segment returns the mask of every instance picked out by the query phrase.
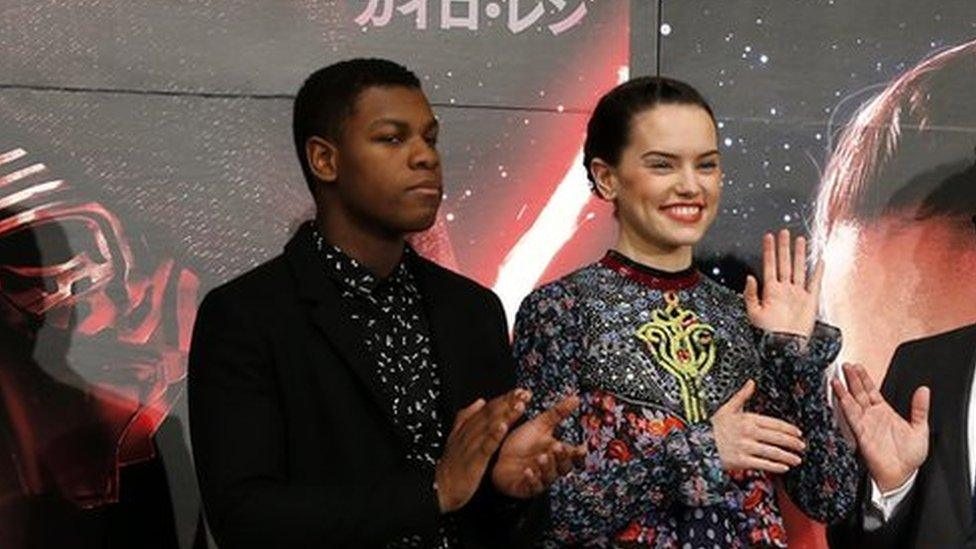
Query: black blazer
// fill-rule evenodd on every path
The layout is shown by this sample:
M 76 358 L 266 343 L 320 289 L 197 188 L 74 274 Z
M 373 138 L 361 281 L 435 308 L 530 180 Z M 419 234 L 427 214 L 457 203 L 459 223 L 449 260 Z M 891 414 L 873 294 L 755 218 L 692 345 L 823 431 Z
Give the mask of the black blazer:
M 283 255 L 210 292 L 201 304 L 194 330 L 189 366 L 189 397 L 191 436 L 205 510 L 215 539 L 225 547 L 378 547 L 408 532 L 435 533 L 439 514 L 433 487 L 434 468 L 410 465 L 404 460 L 406 433 L 394 426 L 372 374 L 374 363 L 367 357 L 361 338 L 350 323 L 348 305 L 322 267 L 306 223 L 288 243 Z M 442 407 L 448 428 L 459 410 L 480 397 L 491 398 L 514 387 L 514 372 L 501 301 L 490 291 L 428 261 L 417 258 L 417 276 L 442 377 Z M 456 514 L 464 546 L 498 546 L 527 510 L 496 494 L 485 480 L 472 502 Z
M 931 389 L 929 456 L 921 467 L 911 490 L 890 519 L 878 530 L 867 532 L 862 529 L 864 502 L 870 502 L 870 485 L 865 474 L 862 479 L 857 511 L 845 522 L 830 529 L 829 536 L 832 547 L 975 547 L 976 533 L 973 529 L 967 439 L 968 409 L 976 355 L 976 324 L 937 335 L 905 343 L 896 350 L 881 389 L 885 398 L 904 417 L 909 417 L 913 393 L 919 386 L 926 385 Z

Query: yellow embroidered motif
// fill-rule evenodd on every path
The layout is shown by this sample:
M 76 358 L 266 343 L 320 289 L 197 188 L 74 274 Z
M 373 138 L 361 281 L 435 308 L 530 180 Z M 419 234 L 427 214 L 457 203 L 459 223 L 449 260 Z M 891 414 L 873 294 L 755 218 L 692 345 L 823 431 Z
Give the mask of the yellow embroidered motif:
M 714 329 L 709 325 L 700 321 L 695 312 L 681 308 L 677 294 L 673 292 L 664 292 L 664 298 L 666 306 L 663 310 L 659 308 L 651 311 L 652 320 L 641 326 L 635 334 L 644 342 L 657 363 L 675 378 L 679 385 L 686 418 L 689 422 L 694 423 L 705 420 L 707 416 L 702 397 L 700 382 L 702 377 L 707 374 L 715 361 L 716 349 L 714 338 Z

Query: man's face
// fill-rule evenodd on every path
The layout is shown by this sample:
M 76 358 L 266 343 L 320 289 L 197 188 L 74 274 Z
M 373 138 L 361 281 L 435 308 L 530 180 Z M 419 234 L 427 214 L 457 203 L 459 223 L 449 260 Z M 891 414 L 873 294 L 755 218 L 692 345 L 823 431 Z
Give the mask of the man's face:
M 338 178 L 334 183 L 337 198 L 353 220 L 373 229 L 378 229 L 388 234 L 403 234 L 427 229 L 433 224 L 442 195 L 442 172 L 436 145 L 438 133 L 438 124 L 423 93 L 418 89 L 398 87 L 371 87 L 360 94 L 351 115 L 345 122 L 337 148 L 336 163 Z
M 826 268 L 823 284 L 823 311 L 825 320 L 842 328 L 844 341 L 839 360 L 862 363 L 877 382 L 883 379 L 895 349 L 903 342 L 943 332 L 976 322 L 976 282 L 972 279 L 976 268 L 976 236 L 970 216 L 934 216 L 920 220 L 908 213 L 886 215 L 877 220 L 862 222 L 846 222 L 833 232 L 826 244 L 824 256 Z

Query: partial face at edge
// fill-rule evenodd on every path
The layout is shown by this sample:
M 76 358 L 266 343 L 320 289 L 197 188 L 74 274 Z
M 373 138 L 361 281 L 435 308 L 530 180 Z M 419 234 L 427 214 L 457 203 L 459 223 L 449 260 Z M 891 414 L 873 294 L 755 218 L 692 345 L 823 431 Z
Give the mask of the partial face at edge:
M 848 221 L 837 227 L 826 241 L 823 256 L 826 267 L 822 290 L 822 310 L 825 320 L 842 328 L 844 342 L 838 360 L 862 363 L 876 381 L 882 381 L 897 346 L 907 341 L 940 333 L 976 322 L 976 234 L 969 216 L 934 216 L 926 219 L 894 214 L 871 221 Z M 918 367 L 939 367 L 923 364 Z

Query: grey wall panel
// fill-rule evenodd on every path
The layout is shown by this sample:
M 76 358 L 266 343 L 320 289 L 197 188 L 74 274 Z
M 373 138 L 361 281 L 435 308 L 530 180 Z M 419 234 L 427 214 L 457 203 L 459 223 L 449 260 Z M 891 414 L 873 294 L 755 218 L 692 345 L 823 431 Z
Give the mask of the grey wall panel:
M 244 94 L 292 94 L 311 70 L 354 55 L 391 57 L 419 72 L 434 102 L 576 109 L 588 108 L 593 98 L 587 83 L 609 67 L 612 79 L 618 64 L 626 64 L 628 41 L 628 3 L 586 0 L 554 1 L 468 2 L 428 0 L 413 4 L 426 6 L 426 28 L 419 29 L 415 13 L 401 13 L 400 8 L 411 2 L 397 1 L 388 21 L 367 18 L 364 26 L 356 22 L 370 4 L 367 0 L 277 2 L 218 0 L 188 2 L 145 0 L 43 1 L 7 0 L 0 10 L 0 84 Z M 478 20 L 474 30 L 451 22 L 443 29 L 442 5 L 451 6 L 455 18 L 465 13 L 468 5 L 475 7 Z M 557 27 L 568 19 L 579 22 L 568 29 Z M 511 5 L 518 9 L 514 19 L 508 14 Z M 386 2 L 377 2 L 380 17 Z
M 0 94 L 0 149 L 24 148 L 32 161 L 45 163 L 50 178 L 62 178 L 90 199 L 102 202 L 127 223 L 127 230 L 139 235 L 158 253 L 165 249 L 190 262 L 205 262 L 208 271 L 220 281 L 276 254 L 290 223 L 312 207 L 290 141 L 290 106 L 288 101 L 173 97 L 152 97 L 122 94 L 7 91 Z

